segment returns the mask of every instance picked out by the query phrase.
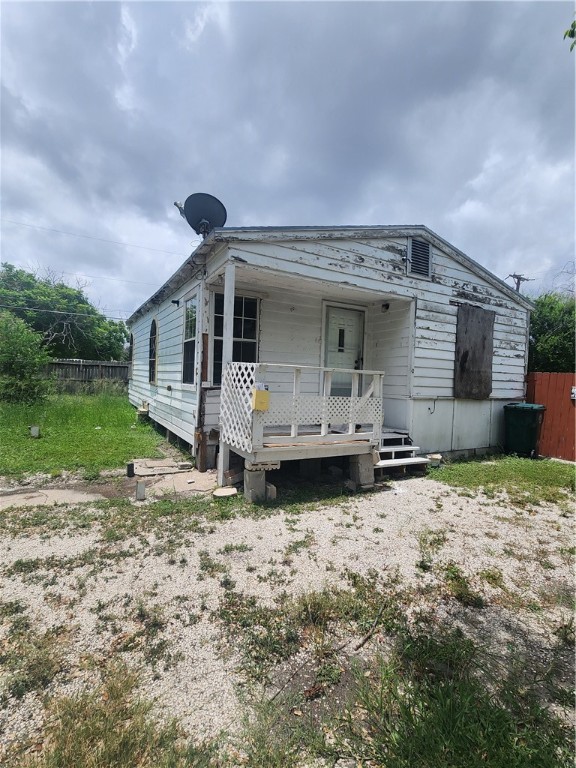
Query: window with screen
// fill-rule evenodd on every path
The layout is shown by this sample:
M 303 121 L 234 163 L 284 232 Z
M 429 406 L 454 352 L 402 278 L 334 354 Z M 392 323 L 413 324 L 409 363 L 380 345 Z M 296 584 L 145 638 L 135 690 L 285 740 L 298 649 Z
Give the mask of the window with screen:
M 195 376 L 196 340 L 197 322 L 197 296 L 193 297 L 185 301 L 184 333 L 183 352 L 183 383 L 193 384 Z
M 234 302 L 233 335 L 233 362 L 257 362 L 258 303 L 258 299 L 240 296 L 236 296 Z M 224 295 L 217 292 L 214 296 L 213 353 L 213 363 L 212 378 L 213 384 L 220 384 L 222 377 L 222 362 L 224 311 Z

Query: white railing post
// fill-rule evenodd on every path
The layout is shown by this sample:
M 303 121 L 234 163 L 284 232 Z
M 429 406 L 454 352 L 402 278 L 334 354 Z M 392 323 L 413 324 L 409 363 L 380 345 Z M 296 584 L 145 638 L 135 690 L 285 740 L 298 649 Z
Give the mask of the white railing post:
M 301 374 L 302 372 L 300 368 L 295 368 L 293 372 L 293 403 L 292 414 L 291 433 L 291 437 L 296 437 L 298 434 L 298 424 L 296 419 L 297 407 L 297 400 L 300 394 L 301 380 Z
M 359 390 L 360 374 L 358 373 L 353 373 L 352 376 L 351 386 L 350 405 L 349 413 L 348 434 L 354 434 L 356 427 L 356 411 L 358 403 Z
M 329 424 L 327 403 L 330 396 L 332 384 L 332 371 L 324 371 L 323 392 L 321 403 L 321 436 L 326 436 L 328 433 Z
M 232 263 L 228 263 L 225 268 L 224 277 L 224 305 L 222 359 L 222 377 L 228 364 L 232 362 L 233 344 L 233 329 L 234 307 L 235 285 L 235 265 Z M 229 447 L 220 438 L 219 443 L 219 449 L 218 472 L 217 481 L 219 486 L 224 486 L 224 473 L 229 469 Z

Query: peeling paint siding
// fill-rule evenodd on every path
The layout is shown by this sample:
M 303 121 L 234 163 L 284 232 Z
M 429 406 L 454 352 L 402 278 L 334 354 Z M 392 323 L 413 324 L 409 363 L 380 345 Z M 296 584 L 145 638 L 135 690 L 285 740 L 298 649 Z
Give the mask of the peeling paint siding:
M 192 292 L 187 288 L 161 303 L 155 312 L 148 312 L 133 325 L 132 330 L 134 342 L 132 377 L 129 386 L 129 398 L 131 403 L 138 407 L 144 401 L 149 403 L 149 413 L 151 418 L 193 445 L 196 419 L 197 392 L 193 385 L 183 385 L 182 379 L 184 302 L 183 298 Z M 158 327 L 157 350 L 157 385 L 150 384 L 148 380 L 148 363 L 149 335 L 152 319 L 156 319 Z M 180 298 L 180 307 L 171 303 L 171 298 Z
M 261 292 L 259 361 L 322 366 L 323 298 L 353 304 L 348 297 L 363 295 L 367 313 L 365 367 L 384 370 L 384 400 L 390 413 L 394 412 L 399 427 L 415 428 L 416 443 L 422 444 L 416 433 L 428 423 L 432 436 L 427 435 L 425 445 L 432 450 L 450 449 L 466 439 L 460 426 L 469 417 L 493 416 L 497 398 L 503 401 L 523 397 L 527 336 L 527 312 L 503 289 L 465 265 L 457 257 L 443 251 L 437 238 L 432 240 L 432 279 L 406 275 L 407 238 L 400 229 L 389 237 L 363 239 L 360 231 L 350 230 L 347 240 L 315 234 L 287 240 L 285 235 L 273 235 L 265 241 L 241 235 L 230 244 L 223 243 L 210 257 L 206 266 L 208 283 L 217 278 L 229 257 L 237 257 L 237 293 L 241 294 L 243 284 Z M 148 386 L 147 348 L 151 312 L 133 328 L 136 347 L 143 349 L 143 362 L 134 359 L 130 401 L 149 400 L 157 415 L 152 417 L 169 427 L 178 421 L 178 429 L 193 431 L 196 392 L 183 391 L 180 383 L 182 358 L 182 320 L 169 300 L 189 293 L 189 283 L 162 304 L 158 315 L 160 332 L 158 389 Z M 456 408 L 452 399 L 458 302 L 469 302 L 495 312 L 492 401 L 478 401 L 484 407 Z M 206 392 L 206 428 L 218 426 L 219 390 Z M 270 387 L 290 392 L 291 386 L 280 373 L 270 373 Z M 302 280 L 302 290 L 280 289 L 283 275 Z M 316 392 L 317 376 L 303 374 L 302 391 Z M 478 440 L 492 440 L 500 428 L 491 421 Z M 203 303 L 203 332 L 208 332 L 208 303 Z M 390 303 L 389 312 L 381 313 L 382 302 Z M 167 397 L 166 384 L 172 384 L 172 394 Z M 444 404 L 436 411 L 430 406 L 435 402 Z M 415 397 L 413 416 L 409 401 Z M 438 432 L 438 444 L 431 438 Z M 440 411 L 447 418 L 438 420 Z
M 310 241 L 262 243 L 252 241 L 234 244 L 234 253 L 253 265 L 318 279 L 325 278 L 372 291 L 380 291 L 383 297 L 396 294 L 399 298 L 417 298 L 413 362 L 414 378 L 412 395 L 416 397 L 452 396 L 457 310 L 457 301 L 469 301 L 495 312 L 494 336 L 493 397 L 523 397 L 525 377 L 520 372 L 526 358 L 526 311 L 481 277 L 435 247 L 431 250 L 433 279 L 421 279 L 407 275 L 401 256 L 406 250 L 406 239 L 395 238 L 390 240 Z M 374 368 L 380 368 L 374 356 L 378 341 L 373 341 L 369 350 Z M 503 366 L 508 373 L 502 377 L 498 375 Z M 386 330 L 382 325 L 373 337 Z

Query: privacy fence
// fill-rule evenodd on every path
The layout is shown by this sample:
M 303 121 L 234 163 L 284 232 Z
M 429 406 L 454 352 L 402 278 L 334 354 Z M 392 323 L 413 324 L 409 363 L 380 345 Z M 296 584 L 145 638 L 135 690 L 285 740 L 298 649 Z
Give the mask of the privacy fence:
M 129 373 L 129 366 L 127 362 L 83 360 L 73 359 L 61 359 L 52 361 L 47 367 L 47 374 L 54 379 L 57 390 L 66 392 L 87 391 L 102 389 L 108 386 L 115 387 L 119 389 L 127 385 Z
M 573 390 L 576 386 L 576 376 L 572 373 L 550 373 L 536 372 L 528 374 L 526 401 L 546 406 L 539 443 L 539 454 L 543 456 L 563 459 L 576 462 L 576 402 Z

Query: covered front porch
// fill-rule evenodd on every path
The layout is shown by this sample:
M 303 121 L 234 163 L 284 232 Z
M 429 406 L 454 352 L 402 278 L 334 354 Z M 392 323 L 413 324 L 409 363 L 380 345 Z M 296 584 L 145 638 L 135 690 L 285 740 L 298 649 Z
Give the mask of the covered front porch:
M 210 366 L 215 372 L 221 358 L 221 366 L 208 394 L 211 412 L 218 412 L 218 455 L 219 483 L 224 484 L 231 451 L 241 457 L 247 466 L 275 466 L 282 461 L 344 456 L 367 456 L 373 463 L 375 452 L 381 448 L 386 430 L 401 434 L 393 443 L 409 443 L 408 432 L 410 357 L 413 322 L 413 301 L 386 293 L 386 286 L 376 283 L 373 290 L 265 270 L 238 261 L 225 263 L 206 282 L 213 297 L 205 302 L 211 313 L 208 327 L 215 329 L 214 338 L 221 337 L 217 361 L 215 344 Z M 246 349 L 253 357 L 240 362 L 237 355 Z

